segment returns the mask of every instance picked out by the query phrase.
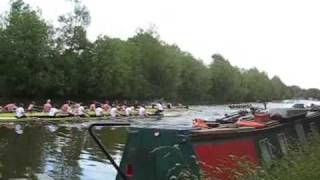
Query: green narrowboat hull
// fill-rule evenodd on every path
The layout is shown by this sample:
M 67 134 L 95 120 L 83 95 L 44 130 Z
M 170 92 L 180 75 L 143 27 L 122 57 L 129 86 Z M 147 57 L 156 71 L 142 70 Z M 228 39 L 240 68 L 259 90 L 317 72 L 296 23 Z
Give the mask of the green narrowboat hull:
M 276 159 L 286 155 L 291 145 L 303 146 L 307 141 L 309 136 L 315 137 L 319 137 L 320 121 L 320 113 L 319 112 L 309 113 L 307 117 L 302 118 L 271 125 L 271 126 L 259 129 L 249 127 L 231 128 L 193 129 L 186 130 L 162 129 L 131 128 L 123 156 L 120 165 L 120 169 L 127 175 L 128 179 L 134 180 L 161 179 L 168 179 L 185 175 L 192 179 L 199 179 L 199 174 L 203 174 L 214 179 L 236 179 L 236 172 L 243 172 L 243 165 L 249 163 L 253 168 L 259 165 L 270 165 Z M 119 175 L 116 179 L 122 179 Z

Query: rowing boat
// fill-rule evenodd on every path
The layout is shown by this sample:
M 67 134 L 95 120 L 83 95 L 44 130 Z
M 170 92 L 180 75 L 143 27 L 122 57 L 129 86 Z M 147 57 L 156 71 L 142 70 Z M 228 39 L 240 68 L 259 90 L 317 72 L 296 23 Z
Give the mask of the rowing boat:
M 67 114 L 60 113 L 58 114 L 54 117 L 49 117 L 47 113 L 39 112 L 35 112 L 33 113 L 26 113 L 26 117 L 22 118 L 17 118 L 14 113 L 1 113 L 0 116 L 0 122 L 82 122 L 98 120 L 127 120 L 131 118 L 139 118 L 138 113 L 134 113 L 133 112 L 131 116 L 125 116 L 124 114 L 120 114 L 115 118 L 110 117 L 110 113 L 104 113 L 104 116 L 100 117 L 96 117 L 94 112 L 88 112 L 86 117 L 71 116 Z M 157 114 L 149 112 L 148 111 L 148 116 L 151 117 L 177 117 L 181 116 L 181 114 L 177 114 L 167 113 Z

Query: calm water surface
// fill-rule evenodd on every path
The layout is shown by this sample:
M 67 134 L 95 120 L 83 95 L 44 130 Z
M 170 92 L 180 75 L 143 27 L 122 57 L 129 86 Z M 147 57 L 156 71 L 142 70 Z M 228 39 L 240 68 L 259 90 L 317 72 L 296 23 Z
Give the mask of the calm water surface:
M 23 124 L 9 124 L 0 126 L 0 179 L 39 177 L 45 177 L 59 180 L 62 179 L 88 180 L 93 179 L 97 180 L 114 179 L 116 175 L 116 172 L 101 151 L 93 141 L 89 135 L 87 129 L 89 123 L 73 124 L 31 124 L 25 123 Z M 169 117 L 160 119 L 130 119 L 134 122 L 134 126 L 140 126 L 162 128 L 177 128 L 182 129 L 191 128 L 192 119 L 198 117 L 214 121 L 217 118 L 224 116 L 224 114 L 229 113 L 234 111 L 225 106 L 193 106 L 189 111 L 171 112 L 167 114 L 174 116 L 181 113 L 180 117 Z M 120 163 L 122 152 L 127 136 L 127 128 L 106 128 L 102 129 L 96 129 L 96 133 L 116 161 Z M 277 107 L 292 106 L 292 101 L 285 103 L 269 103 L 269 107 Z

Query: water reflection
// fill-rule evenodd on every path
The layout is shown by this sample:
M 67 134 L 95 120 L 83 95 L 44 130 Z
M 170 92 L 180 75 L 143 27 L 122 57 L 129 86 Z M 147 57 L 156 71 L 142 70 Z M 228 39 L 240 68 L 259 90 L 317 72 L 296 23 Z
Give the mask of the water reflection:
M 88 135 L 87 130 L 69 126 L 52 125 L 43 126 L 39 125 L 26 125 L 24 129 L 22 125 L 8 125 L 0 127 L 0 175 L 1 179 L 18 178 L 30 178 L 37 174 L 45 174 L 56 179 L 111 179 L 115 177 L 116 173 L 106 159 L 104 155 Z M 122 153 L 123 145 L 126 139 L 126 129 L 122 128 L 116 128 L 112 129 L 102 129 L 96 132 L 101 140 L 110 151 L 111 155 L 119 162 Z M 15 131 L 23 131 L 24 134 L 18 133 Z

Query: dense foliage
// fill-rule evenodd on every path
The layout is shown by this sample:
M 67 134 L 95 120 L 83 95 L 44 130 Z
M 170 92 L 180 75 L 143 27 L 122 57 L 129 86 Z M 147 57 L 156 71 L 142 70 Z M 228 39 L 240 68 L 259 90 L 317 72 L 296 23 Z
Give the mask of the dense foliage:
M 298 143 L 291 147 L 287 155 L 283 157 L 272 162 L 272 164 L 267 164 L 261 167 L 257 167 L 249 169 L 249 168 L 244 169 L 244 173 L 241 174 L 238 179 L 245 180 L 290 180 L 294 179 L 301 180 L 318 179 L 320 176 L 320 165 L 318 161 L 320 157 L 320 144 L 319 137 L 316 136 L 309 139 L 309 141 L 302 145 Z M 256 169 L 253 172 L 252 169 Z
M 33 9 L 21 0 L 13 0 L 11 4 L 10 11 L 2 16 L 0 30 L 0 97 L 57 97 L 64 98 L 69 97 L 86 98 L 131 99 L 144 100 L 163 99 L 173 101 L 180 101 L 196 103 L 215 103 L 249 101 L 263 101 L 293 97 L 295 91 L 288 87 L 277 77 L 269 78 L 266 73 L 255 69 L 247 70 L 232 66 L 223 56 L 216 54 L 212 56 L 212 63 L 208 66 L 188 53 L 181 50 L 175 45 L 171 45 L 162 41 L 157 33 L 151 30 L 140 30 L 132 37 L 126 40 L 101 36 L 91 43 L 87 38 L 86 29 L 90 23 L 90 15 L 86 7 L 78 1 L 70 1 L 74 6 L 74 11 L 58 17 L 59 27 L 55 27 L 44 20 L 39 12 Z

